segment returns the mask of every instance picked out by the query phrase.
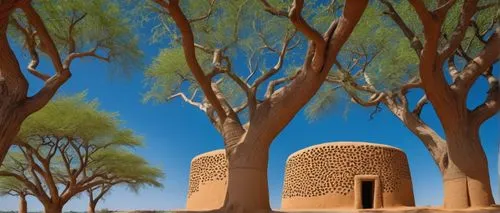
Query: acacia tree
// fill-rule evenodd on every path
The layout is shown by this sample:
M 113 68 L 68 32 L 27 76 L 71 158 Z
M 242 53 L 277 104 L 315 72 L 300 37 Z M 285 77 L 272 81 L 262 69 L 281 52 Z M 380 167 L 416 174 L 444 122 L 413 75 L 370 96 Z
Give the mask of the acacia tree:
M 129 176 L 123 177 L 125 173 L 124 168 L 129 165 L 117 165 L 123 162 L 128 163 L 141 158 L 137 157 L 132 158 L 130 153 L 121 150 L 126 147 L 135 147 L 141 145 L 140 139 L 129 130 L 120 128 L 120 123 L 114 114 L 98 111 L 96 101 L 88 102 L 84 101 L 85 94 L 80 94 L 75 96 L 66 98 L 59 98 L 49 104 L 43 109 L 29 117 L 23 124 L 14 146 L 0 169 L 0 175 L 17 179 L 42 203 L 47 213 L 60 213 L 64 205 L 77 194 L 104 184 L 110 184 L 119 179 L 131 181 L 130 177 L 142 177 L 136 180 L 147 180 L 142 178 L 154 178 L 161 177 L 162 173 L 155 168 L 151 168 L 142 161 L 140 171 L 151 171 L 147 174 L 140 174 L 130 173 Z
M 96 169 L 111 172 L 113 176 L 108 177 L 108 181 L 99 185 L 90 188 L 86 190 L 89 197 L 88 213 L 95 213 L 95 209 L 98 202 L 102 200 L 104 196 L 110 193 L 110 190 L 114 187 L 122 185 L 126 186 L 134 192 L 138 192 L 141 188 L 149 186 L 154 187 L 163 188 L 163 184 L 158 181 L 165 176 L 160 169 L 150 166 L 146 160 L 135 154 L 122 149 L 110 149 L 112 150 L 107 150 L 94 157 L 94 161 L 99 162 L 99 166 L 94 166 L 85 170 L 86 171 L 91 171 L 95 174 L 97 172 L 92 170 Z
M 117 2 L 102 0 L 88 2 L 83 0 L 71 1 L 57 1 L 41 0 L 37 1 L 25 0 L 0 0 L 0 11 L 0 135 L 0 162 L 2 162 L 18 131 L 23 120 L 31 114 L 44 107 L 57 91 L 71 77 L 71 67 L 73 60 L 85 58 L 93 58 L 107 62 L 114 62 L 121 65 L 133 65 L 141 53 L 137 49 L 137 39 L 133 36 L 130 23 L 124 16 Z M 16 42 L 28 53 L 30 61 L 27 67 L 27 73 L 22 71 L 20 61 L 13 50 L 11 42 Z M 32 95 L 28 94 L 29 87 L 28 74 L 43 82 L 43 87 Z M 55 71 L 39 70 L 38 65 L 45 62 L 51 62 Z M 43 60 L 46 55 L 48 60 Z
M 355 32 L 350 42 L 359 42 L 353 54 L 346 55 L 347 60 L 336 62 L 340 72 L 328 76 L 328 81 L 342 86 L 355 103 L 368 107 L 384 105 L 414 134 L 419 138 L 429 151 L 443 176 L 444 190 L 444 206 L 448 208 L 461 208 L 483 206 L 488 206 L 494 203 L 489 178 L 487 160 L 481 145 L 479 135 L 479 126 L 499 111 L 499 85 L 492 68 L 500 56 L 500 48 L 498 20 L 498 2 L 484 1 L 478 5 L 478 1 L 466 1 L 461 4 L 453 2 L 439 2 L 433 11 L 428 11 L 419 1 L 402 2 L 394 5 L 387 0 L 379 0 L 379 7 L 387 17 L 390 23 L 377 18 L 378 14 L 374 8 L 363 28 L 359 28 L 378 36 L 368 39 L 372 44 L 363 45 L 362 37 L 358 40 Z M 443 126 L 445 139 L 421 119 L 422 110 L 430 101 Z M 473 84 L 487 84 L 489 88 L 484 102 L 477 106 L 468 109 L 467 97 L 480 96 L 477 92 L 469 92 Z M 319 95 L 309 109 L 310 113 L 315 114 L 327 108 L 333 94 L 331 89 Z M 424 95 L 416 100 L 411 100 L 410 90 L 424 89 Z M 419 27 L 418 16 L 421 20 L 425 28 Z M 380 20 L 378 24 L 373 25 L 373 20 Z M 417 13 L 411 10 L 412 5 Z M 487 80 L 482 82 L 481 76 Z M 346 61 L 353 62 L 347 65 Z
M 169 36 L 170 45 L 155 61 L 148 74 L 153 80 L 153 91 L 160 95 L 151 95 L 159 100 L 168 100 L 177 97 L 205 112 L 223 139 L 228 161 L 228 184 L 225 202 L 221 210 L 231 212 L 252 212 L 270 209 L 267 176 L 269 147 L 274 139 L 316 92 L 324 81 L 339 51 L 353 30 L 369 1 L 346 1 L 342 11 L 333 5 L 311 1 L 305 6 L 303 0 L 295 0 L 292 5 L 283 2 L 253 1 L 201 1 L 155 0 L 154 8 L 162 30 L 154 36 L 165 34 Z M 283 74 L 282 68 L 298 67 L 292 76 Z M 240 104 L 234 104 L 233 96 L 238 90 L 243 97 Z M 294 62 L 292 54 L 304 55 L 304 62 Z M 249 60 L 249 70 L 239 65 L 242 60 Z M 326 20 L 327 25 L 315 24 L 310 20 Z M 307 42 L 307 48 L 294 47 L 301 44 L 300 39 Z M 237 85 L 229 89 L 223 85 Z M 257 58 L 262 59 L 263 63 L 257 63 Z
M 7 195 L 19 197 L 19 213 L 27 213 L 27 205 L 26 196 L 31 195 L 29 191 L 21 182 L 14 178 L 10 177 L 0 177 L 0 196 L 5 196 Z

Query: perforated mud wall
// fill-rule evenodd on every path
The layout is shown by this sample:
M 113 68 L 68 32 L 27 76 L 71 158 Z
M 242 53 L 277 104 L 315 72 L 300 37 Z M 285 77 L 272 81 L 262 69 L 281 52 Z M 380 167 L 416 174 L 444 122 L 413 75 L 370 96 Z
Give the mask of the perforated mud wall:
M 408 206 L 414 206 L 414 201 L 410 173 L 406 156 L 402 151 L 396 148 L 384 145 L 358 142 L 337 142 L 317 145 L 299 151 L 291 155 L 287 160 L 282 198 L 282 209 L 320 208 L 333 208 L 337 207 L 356 208 L 356 199 L 361 199 L 355 187 L 355 176 L 369 175 L 380 180 L 377 184 L 381 184 L 374 193 L 378 198 L 379 207 Z
M 196 156 L 191 162 L 191 167 L 189 181 L 189 187 L 187 196 L 186 209 L 193 210 L 203 210 L 220 208 L 223 204 L 227 186 L 227 162 L 224 150 L 216 150 Z

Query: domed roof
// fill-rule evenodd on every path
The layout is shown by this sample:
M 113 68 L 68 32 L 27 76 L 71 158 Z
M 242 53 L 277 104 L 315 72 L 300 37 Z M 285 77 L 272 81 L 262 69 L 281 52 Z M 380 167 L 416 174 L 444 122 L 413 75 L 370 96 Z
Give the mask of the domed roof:
M 335 147 L 344 146 L 364 146 L 362 145 L 374 147 L 379 147 L 387 149 L 392 149 L 398 151 L 403 152 L 402 150 L 396 147 L 391 146 L 383 144 L 372 143 L 368 142 L 364 142 L 358 141 L 360 142 L 350 141 L 340 141 L 336 142 L 328 142 L 315 145 L 304 148 L 293 153 L 287 158 L 287 161 L 291 158 L 297 155 L 307 151 L 310 150 L 317 148 L 329 146 Z
M 192 162 L 197 159 L 201 157 L 209 156 L 213 156 L 221 154 L 225 154 L 225 150 L 223 149 L 218 149 L 216 150 L 211 151 L 203 153 L 202 153 L 194 157 L 191 161 Z

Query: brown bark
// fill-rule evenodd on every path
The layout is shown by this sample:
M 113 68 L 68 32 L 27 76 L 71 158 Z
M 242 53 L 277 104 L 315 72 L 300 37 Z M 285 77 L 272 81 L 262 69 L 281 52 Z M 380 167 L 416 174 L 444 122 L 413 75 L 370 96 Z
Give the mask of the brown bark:
M 448 158 L 448 149 L 446 141 L 437 133 L 430 127 L 423 122 L 415 113 L 409 112 L 407 108 L 399 105 L 391 101 L 384 101 L 392 113 L 402 121 L 407 128 L 409 130 L 416 136 L 417 136 L 424 145 L 428 150 L 433 158 L 434 161 L 437 166 L 442 174 L 445 170 L 447 166 Z M 386 100 L 390 100 L 387 97 Z
M 95 213 L 96 204 L 98 203 L 93 202 L 89 202 L 88 208 L 87 212 L 90 213 Z
M 423 49 L 420 56 L 419 73 L 426 96 L 434 108 L 444 130 L 448 148 L 448 160 L 443 174 L 444 194 L 444 207 L 451 208 L 484 207 L 494 203 L 491 191 L 487 160 L 479 138 L 479 128 L 483 121 L 497 113 L 498 108 L 491 108 L 484 113 L 489 115 L 477 122 L 478 116 L 467 108 L 466 102 L 470 87 L 477 77 L 496 61 L 500 55 L 498 47 L 500 40 L 498 28 L 493 34 L 480 54 L 464 68 L 457 80 L 450 85 L 446 82 L 442 68 L 444 62 L 456 51 L 464 37 L 466 29 L 470 24 L 470 20 L 476 11 L 477 1 L 465 1 L 462 7 L 460 20 L 448 43 L 443 48 L 439 48 L 439 39 L 442 35 L 441 28 L 449 9 L 454 2 L 450 1 L 441 5 L 434 11 L 428 11 L 422 1 L 412 0 L 410 1 L 424 26 L 424 34 L 425 40 Z
M 44 213 L 62 213 L 63 206 L 62 205 L 52 204 L 44 204 Z
M 258 136 L 246 134 L 236 145 L 225 148 L 228 155 L 228 185 L 225 202 L 223 208 L 224 212 L 256 212 L 270 210 L 267 176 L 268 164 L 268 155 L 269 147 L 270 141 L 259 141 Z
M 10 147 L 14 138 L 18 132 L 23 118 L 17 111 L 18 108 L 22 103 L 26 96 L 28 85 L 26 80 L 20 70 L 18 61 L 9 44 L 7 36 L 7 27 L 8 19 L 0 19 L 0 97 L 0 163 L 2 162 Z
M 19 195 L 19 213 L 27 213 L 27 206 L 26 195 Z
M 455 208 L 482 207 L 489 206 L 494 203 L 490 183 L 487 158 L 481 145 L 479 136 L 478 129 L 462 122 L 457 122 L 455 125 L 446 127 L 445 132 L 447 136 L 447 140 L 449 153 L 449 159 L 448 166 L 443 174 L 444 192 L 444 204 L 446 208 Z

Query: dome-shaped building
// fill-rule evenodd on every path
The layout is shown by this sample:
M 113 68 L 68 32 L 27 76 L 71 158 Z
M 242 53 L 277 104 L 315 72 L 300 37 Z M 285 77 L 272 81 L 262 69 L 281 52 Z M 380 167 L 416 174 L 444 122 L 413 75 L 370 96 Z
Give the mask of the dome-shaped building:
M 193 158 L 191 165 L 189 182 L 189 186 L 186 205 L 186 210 L 207 210 L 216 209 L 222 207 L 225 198 L 227 185 L 227 162 L 224 149 L 221 149 L 201 154 Z
M 360 142 L 334 142 L 316 145 L 293 153 L 288 159 L 286 164 L 284 185 L 282 197 L 282 209 L 317 209 L 340 208 L 387 208 L 401 206 L 414 206 L 414 199 L 411 178 L 407 158 L 404 152 L 397 148 L 385 145 Z

